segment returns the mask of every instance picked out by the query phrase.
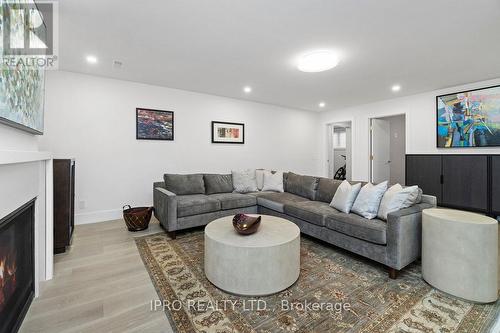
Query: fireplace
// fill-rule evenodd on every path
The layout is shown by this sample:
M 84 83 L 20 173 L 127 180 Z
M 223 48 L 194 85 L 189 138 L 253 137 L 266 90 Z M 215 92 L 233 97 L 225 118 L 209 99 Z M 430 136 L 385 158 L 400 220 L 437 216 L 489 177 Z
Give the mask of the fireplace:
M 19 328 L 30 305 L 34 297 L 34 217 L 35 207 L 34 209 L 35 198 L 1 220 L 0 221 L 0 333 L 5 333 L 16 332 Z

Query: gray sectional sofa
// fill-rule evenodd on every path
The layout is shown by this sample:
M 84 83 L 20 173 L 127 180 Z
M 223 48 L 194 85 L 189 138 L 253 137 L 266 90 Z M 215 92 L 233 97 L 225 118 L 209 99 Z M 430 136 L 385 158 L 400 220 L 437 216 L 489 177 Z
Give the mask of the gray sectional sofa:
M 389 277 L 396 278 L 397 272 L 420 257 L 421 249 L 421 210 L 436 206 L 436 197 L 422 195 L 415 205 L 389 214 L 386 222 L 376 219 L 369 220 L 352 213 L 346 214 L 338 211 L 329 205 L 341 181 L 331 179 L 298 175 L 290 172 L 284 174 L 284 193 L 273 192 L 233 193 L 232 180 L 231 175 L 198 174 L 194 175 L 165 175 L 163 182 L 155 182 L 153 187 L 155 215 L 165 230 L 174 238 L 177 231 L 205 225 L 220 217 L 243 213 L 257 213 L 283 217 L 298 225 L 302 233 L 386 265 L 389 269 Z

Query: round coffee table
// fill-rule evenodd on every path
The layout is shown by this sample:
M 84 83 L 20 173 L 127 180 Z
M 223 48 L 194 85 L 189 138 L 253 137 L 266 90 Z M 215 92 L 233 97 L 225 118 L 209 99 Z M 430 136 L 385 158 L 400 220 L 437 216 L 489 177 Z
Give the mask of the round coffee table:
M 219 288 L 227 292 L 239 295 L 256 296 L 270 295 L 283 290 L 295 283 L 299 276 L 300 268 L 300 230 L 294 223 L 279 217 L 262 215 L 262 220 L 258 231 L 251 235 L 240 235 L 234 229 L 232 223 L 233 216 L 223 217 L 208 224 L 205 229 L 205 274 L 209 281 Z

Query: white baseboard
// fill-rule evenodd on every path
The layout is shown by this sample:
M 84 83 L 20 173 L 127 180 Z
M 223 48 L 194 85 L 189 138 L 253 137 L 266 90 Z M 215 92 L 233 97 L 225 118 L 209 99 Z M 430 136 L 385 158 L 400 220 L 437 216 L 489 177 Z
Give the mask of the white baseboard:
M 88 213 L 78 214 L 75 215 L 75 224 L 78 225 L 95 223 L 121 219 L 123 215 L 121 209 L 117 209 L 113 210 L 109 210 L 97 211 Z

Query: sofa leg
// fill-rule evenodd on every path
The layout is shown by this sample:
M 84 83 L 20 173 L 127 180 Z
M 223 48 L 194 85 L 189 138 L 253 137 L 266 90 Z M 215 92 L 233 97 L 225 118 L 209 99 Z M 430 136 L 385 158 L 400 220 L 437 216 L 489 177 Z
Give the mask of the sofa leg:
M 400 271 L 389 267 L 389 278 L 392 279 L 397 279 L 397 277 L 399 272 Z
M 169 237 L 173 240 L 177 239 L 176 238 L 176 231 L 172 231 L 170 232 L 166 232 Z

